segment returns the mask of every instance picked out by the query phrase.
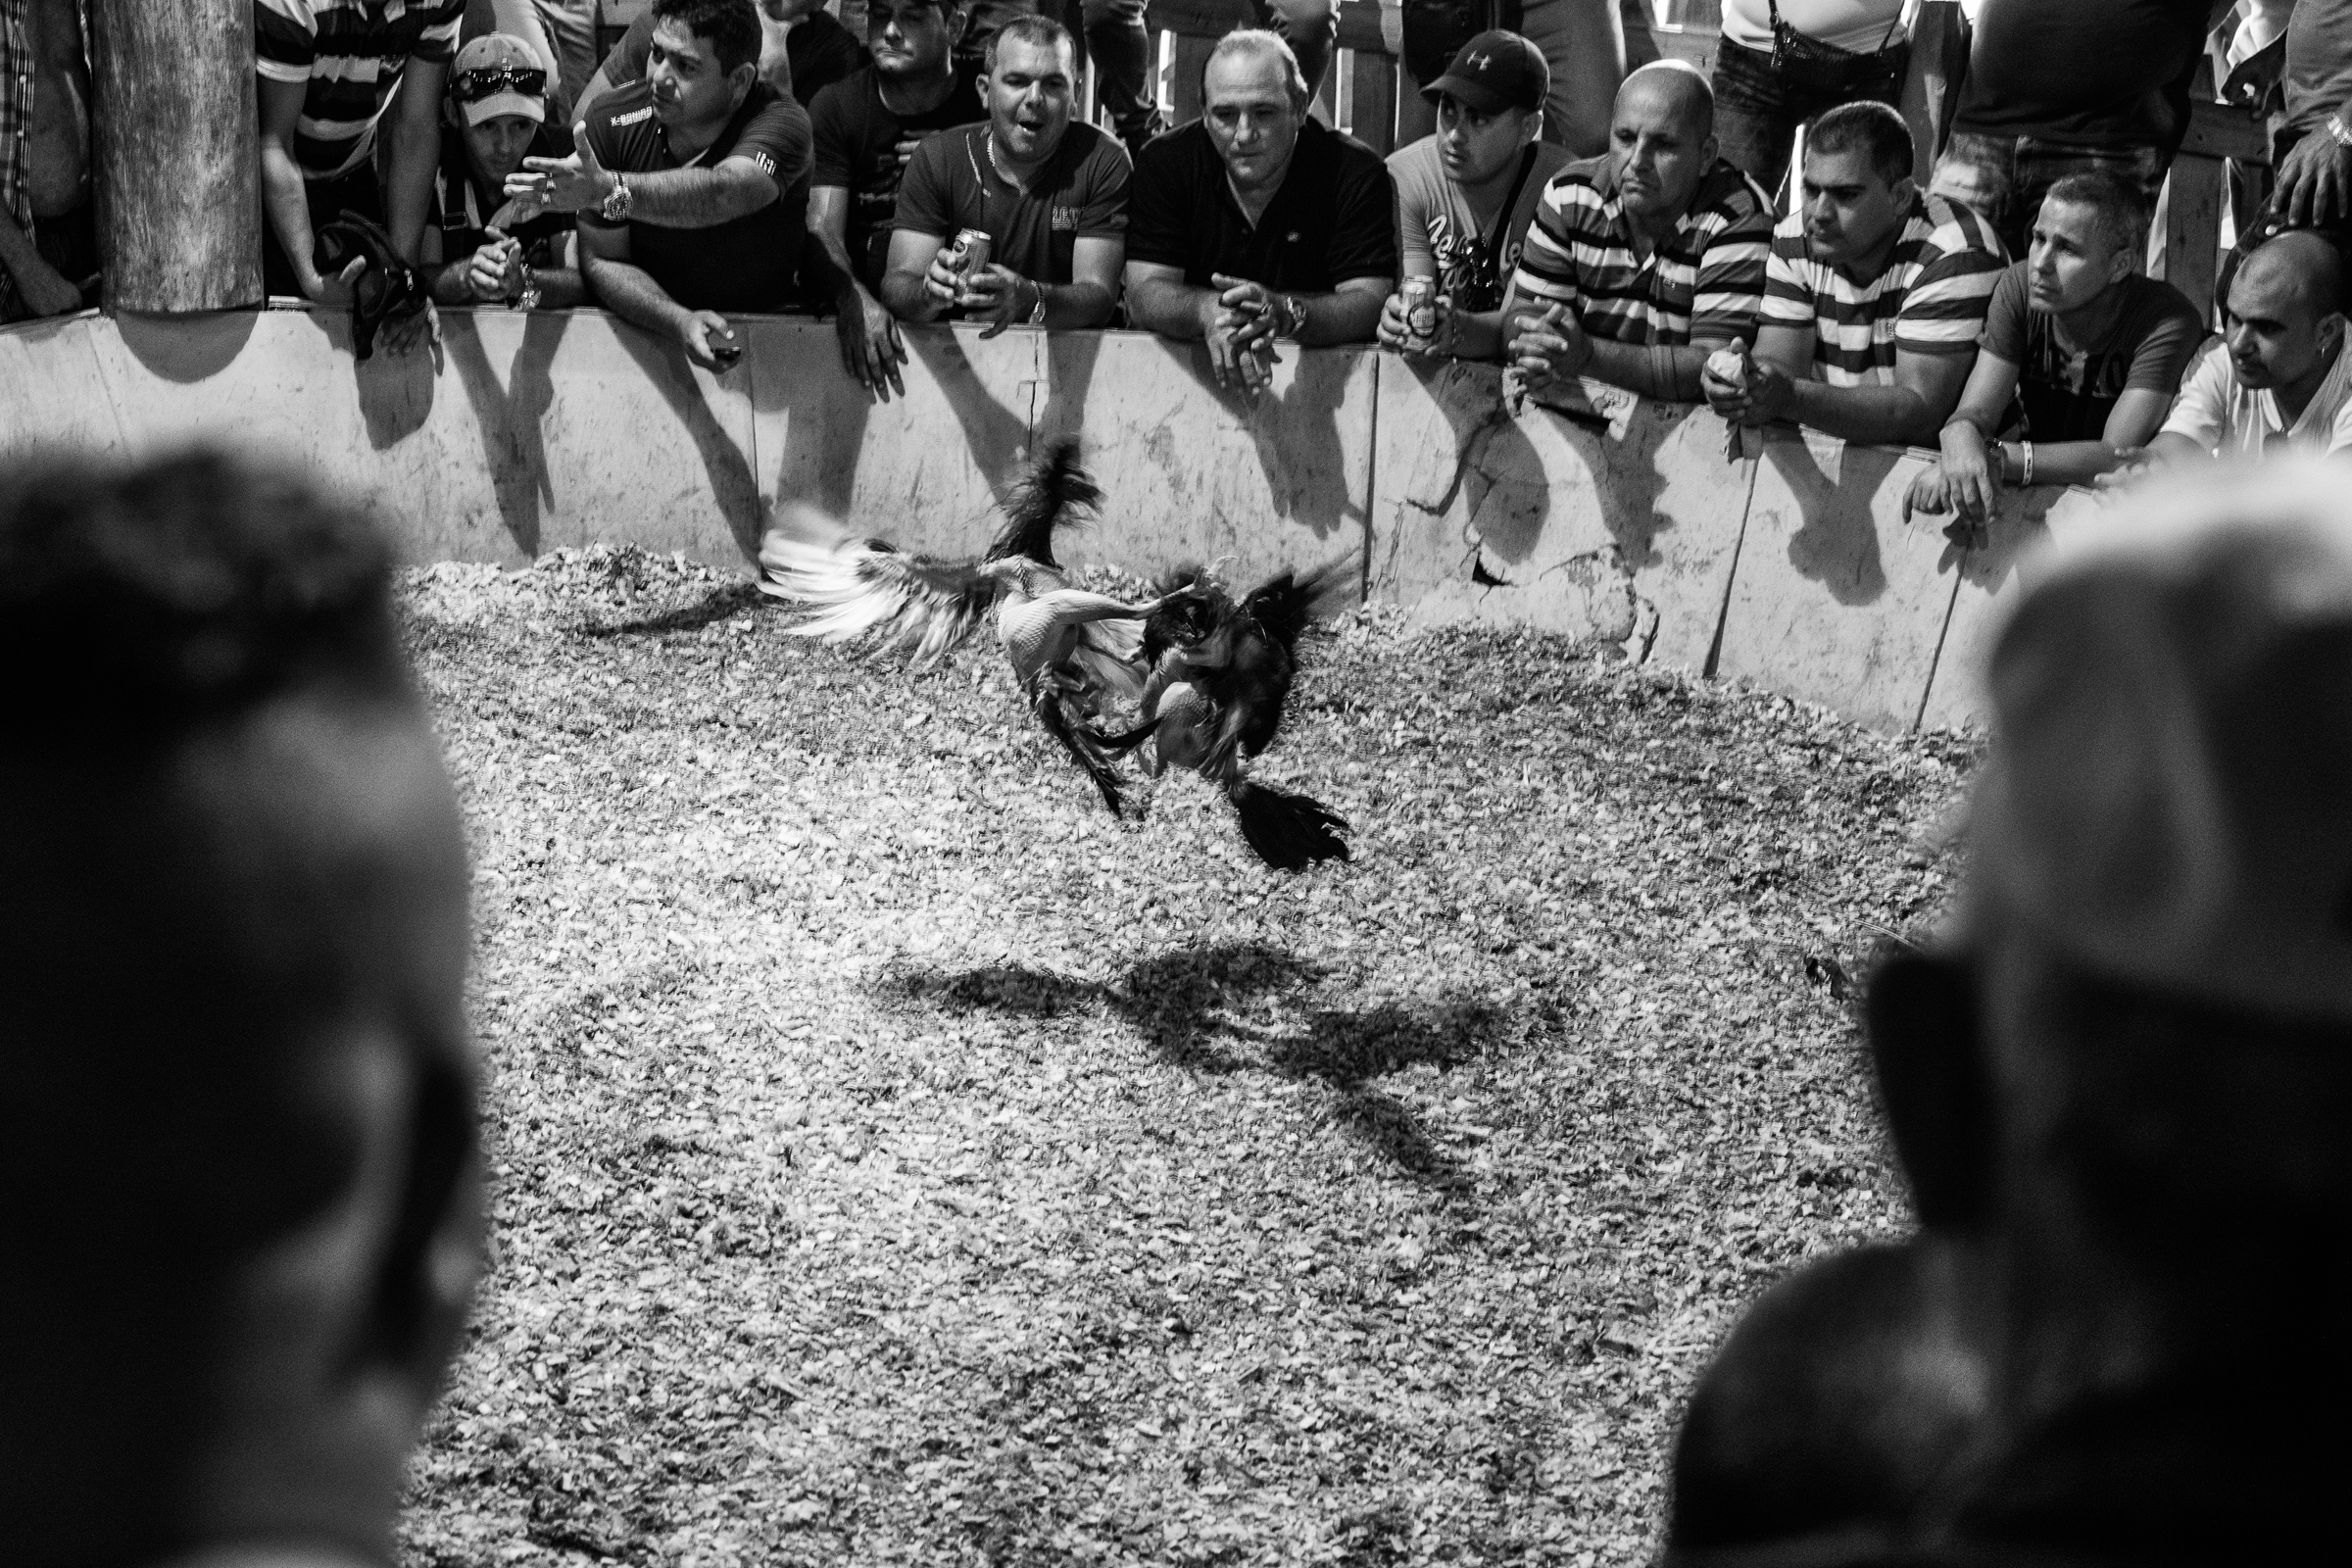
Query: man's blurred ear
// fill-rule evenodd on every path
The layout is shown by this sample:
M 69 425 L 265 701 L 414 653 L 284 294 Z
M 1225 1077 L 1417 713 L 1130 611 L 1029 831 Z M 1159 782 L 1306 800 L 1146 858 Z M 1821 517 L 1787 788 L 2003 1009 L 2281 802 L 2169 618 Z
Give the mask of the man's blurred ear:
M 439 1385 L 457 1346 L 480 1266 L 483 1226 L 483 1187 L 473 1084 L 459 1055 L 434 1055 L 421 1062 L 412 1106 L 408 1164 L 398 1210 L 379 1270 L 359 1358 L 406 1377 L 428 1400 Z
M 1906 951 L 1884 960 L 1872 974 L 1867 1003 L 1867 1027 L 1882 1099 L 1896 1150 L 1910 1183 L 1919 1219 L 1929 1229 L 1974 1231 L 1989 1219 L 1992 1165 L 1992 1114 L 1990 1082 L 1982 1042 L 1975 971 L 1962 961 Z

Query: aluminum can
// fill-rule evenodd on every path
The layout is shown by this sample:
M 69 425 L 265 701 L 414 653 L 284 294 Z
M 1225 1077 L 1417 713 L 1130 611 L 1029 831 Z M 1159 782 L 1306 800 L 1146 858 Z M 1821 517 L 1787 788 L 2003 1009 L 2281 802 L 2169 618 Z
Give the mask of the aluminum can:
M 958 231 L 949 249 L 948 264 L 967 285 L 976 273 L 988 264 L 992 248 L 991 236 L 985 231 L 973 228 L 963 228 Z
M 1406 277 L 1402 282 L 1401 297 L 1407 332 L 1417 341 L 1426 343 L 1436 336 L 1439 325 L 1437 281 L 1433 276 L 1416 276 Z

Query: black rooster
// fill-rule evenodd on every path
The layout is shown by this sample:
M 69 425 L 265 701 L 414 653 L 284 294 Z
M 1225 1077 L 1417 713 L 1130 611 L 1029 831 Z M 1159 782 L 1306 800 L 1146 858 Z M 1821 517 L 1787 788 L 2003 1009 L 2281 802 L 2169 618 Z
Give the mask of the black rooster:
M 1343 579 L 1346 568 L 1334 565 L 1312 572 L 1303 582 L 1287 570 L 1236 603 L 1207 569 L 1178 572 L 1145 622 L 1139 655 L 1151 670 L 1141 697 L 1142 725 L 1101 741 L 1105 752 L 1122 757 L 1150 739 L 1153 744 L 1152 773 L 1166 766 L 1189 768 L 1224 791 L 1236 810 L 1245 839 L 1262 861 L 1278 869 L 1295 870 L 1329 859 L 1348 859 L 1348 822 L 1311 798 L 1245 778 L 1243 761 L 1263 752 L 1276 737 L 1297 669 L 1296 644 L 1315 605 Z
M 1135 605 L 1068 586 L 1052 550 L 1054 530 L 1100 505 L 1101 492 L 1078 463 L 1075 438 L 1063 438 L 1042 451 L 1004 502 L 1005 525 L 981 559 L 944 560 L 901 552 L 883 539 L 858 539 L 803 510 L 795 526 L 773 528 L 761 544 L 762 589 L 769 594 L 820 607 L 791 630 L 837 643 L 866 639 L 913 653 L 916 668 L 938 662 L 993 613 L 999 638 L 1035 717 L 1086 771 L 1114 814 L 1122 811 L 1121 775 L 1089 720 L 1112 699 L 1135 700 L 1144 687 L 1139 623 L 1165 601 Z

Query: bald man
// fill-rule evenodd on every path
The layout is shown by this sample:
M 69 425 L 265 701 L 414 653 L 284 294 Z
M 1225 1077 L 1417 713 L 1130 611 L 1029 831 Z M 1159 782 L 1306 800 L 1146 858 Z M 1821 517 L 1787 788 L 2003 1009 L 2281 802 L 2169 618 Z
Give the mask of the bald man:
M 1706 356 L 1753 333 L 1764 286 L 1774 217 L 1770 200 L 1756 182 L 1718 155 L 1711 91 L 1703 75 L 1681 62 L 1647 65 L 1627 77 L 1616 95 L 1606 155 L 1566 166 L 1547 185 L 1527 237 L 1502 314 L 1508 357 L 1532 386 L 1585 374 L 1650 397 L 1696 402 Z
M 2259 456 L 2282 446 L 2329 455 L 2352 445 L 2352 370 L 2346 369 L 2342 259 L 2330 244 L 2311 231 L 2288 231 L 2268 241 L 2245 258 L 2232 282 L 2226 307 L 2226 336 L 2188 378 L 2162 429 L 2146 450 L 2150 464 L 2159 466 L 2236 455 Z

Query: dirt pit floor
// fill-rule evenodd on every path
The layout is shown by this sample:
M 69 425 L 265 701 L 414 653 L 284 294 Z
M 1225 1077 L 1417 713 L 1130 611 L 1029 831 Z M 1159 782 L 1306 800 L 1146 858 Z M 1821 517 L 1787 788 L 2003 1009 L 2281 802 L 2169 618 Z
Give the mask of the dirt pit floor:
M 1288 728 L 1260 774 L 1321 797 L 1354 822 L 1354 863 L 1282 877 L 1248 856 L 1222 800 L 1189 777 L 1146 787 L 1144 820 L 1120 824 L 1027 720 L 988 641 L 922 678 L 787 635 L 788 615 L 738 581 L 673 562 L 595 550 L 519 573 L 442 565 L 408 579 L 403 611 L 472 829 L 494 1251 L 467 1344 L 416 1465 L 400 1540 L 408 1564 L 1639 1563 L 1662 1531 L 1665 1462 L 1681 1401 L 1740 1305 L 1802 1258 L 1909 1228 L 1859 1051 L 1853 981 L 1875 942 L 1934 918 L 1955 871 L 1945 841 L 1975 750 L 1954 737 L 1883 738 L 1783 700 L 1647 671 L 1524 634 L 1403 632 L 1393 612 L 1358 612 L 1309 640 Z

